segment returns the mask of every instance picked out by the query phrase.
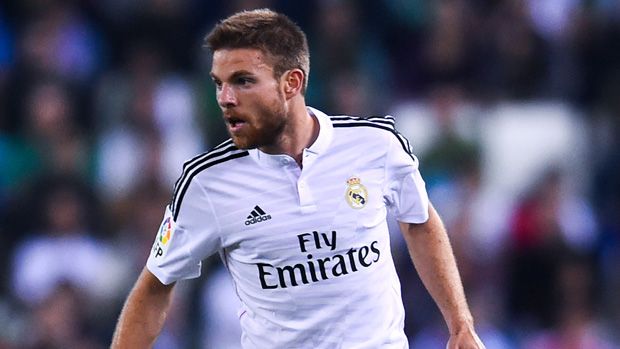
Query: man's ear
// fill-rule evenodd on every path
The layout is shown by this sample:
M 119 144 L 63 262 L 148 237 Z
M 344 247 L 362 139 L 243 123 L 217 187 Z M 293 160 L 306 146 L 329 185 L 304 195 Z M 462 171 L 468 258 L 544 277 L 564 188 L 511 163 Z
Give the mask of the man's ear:
M 284 91 L 286 99 L 290 99 L 296 95 L 301 93 L 305 78 L 304 72 L 300 69 L 293 69 L 284 73 L 283 79 L 284 87 Z

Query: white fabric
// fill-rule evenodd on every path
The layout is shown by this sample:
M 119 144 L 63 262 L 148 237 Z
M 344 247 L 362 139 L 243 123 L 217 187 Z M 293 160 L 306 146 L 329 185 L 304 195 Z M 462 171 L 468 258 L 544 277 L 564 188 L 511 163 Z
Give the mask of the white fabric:
M 167 210 L 164 222 L 176 216 L 170 240 L 163 245 L 159 233 L 146 266 L 165 284 L 199 276 L 201 260 L 218 251 L 234 281 L 237 294 L 241 301 L 240 320 L 243 331 L 241 340 L 243 348 L 408 348 L 407 340 L 403 331 L 404 315 L 398 278 L 392 261 L 386 215 L 389 209 L 401 222 L 422 223 L 428 219 L 428 200 L 416 159 L 406 151 L 408 144 L 384 120 L 377 123 L 342 117 L 331 119 L 320 111 L 308 108 L 319 119 L 320 133 L 313 145 L 303 152 L 303 170 L 288 155 L 270 155 L 255 149 L 246 152 L 235 150 L 202 161 L 208 168 L 197 171 L 196 160 L 186 163 L 185 172 L 195 174 L 179 181 L 177 192 L 187 187 L 184 195 L 176 194 L 171 209 Z M 360 200 L 356 209 L 347 199 L 353 192 Z M 229 154 L 241 156 L 224 161 Z

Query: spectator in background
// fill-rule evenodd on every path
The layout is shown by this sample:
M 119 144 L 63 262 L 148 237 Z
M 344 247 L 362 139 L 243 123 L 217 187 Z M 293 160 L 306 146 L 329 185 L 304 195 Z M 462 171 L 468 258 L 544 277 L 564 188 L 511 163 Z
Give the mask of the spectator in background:
M 112 201 L 121 199 L 141 182 L 145 179 L 171 184 L 178 178 L 178 165 L 201 149 L 205 142 L 196 125 L 196 105 L 194 92 L 190 83 L 181 76 L 165 70 L 164 58 L 154 45 L 147 42 L 140 42 L 131 52 L 126 69 L 106 75 L 100 87 L 99 92 L 101 102 L 98 106 L 101 134 L 98 147 L 97 182 L 101 193 Z
M 110 218 L 112 228 L 116 233 L 115 248 L 122 253 L 129 265 L 132 279 L 137 277 L 147 258 L 152 244 L 153 228 L 161 224 L 161 207 L 169 201 L 171 193 L 164 185 L 151 179 L 145 179 L 121 200 L 107 206 L 108 214 Z M 131 285 L 127 284 L 127 292 Z
M 491 24 L 493 40 L 493 53 L 498 57 L 493 57 L 489 60 L 498 66 L 490 68 L 496 71 L 496 92 L 501 93 L 499 97 L 522 100 L 545 96 L 547 83 L 549 76 L 547 53 L 548 48 L 539 34 L 535 31 L 525 2 L 520 0 L 508 0 L 500 3 L 491 19 Z
M 93 311 L 101 311 L 99 315 L 105 318 L 106 307 L 117 301 L 129 270 L 124 259 L 113 250 L 107 241 L 95 237 L 90 219 L 98 216 L 93 200 L 89 198 L 88 189 L 81 185 L 79 181 L 69 178 L 53 179 L 41 182 L 39 187 L 34 187 L 32 201 L 27 207 L 37 207 L 36 202 L 41 202 L 40 212 L 33 212 L 40 215 L 40 226 L 27 237 L 20 241 L 13 254 L 11 275 L 13 295 L 28 307 L 34 307 L 50 297 L 61 284 L 69 284 L 85 296 Z M 32 209 L 22 216 L 32 218 Z
M 354 70 L 350 71 L 345 71 L 337 73 L 330 79 L 327 85 L 327 97 L 329 109 L 343 115 L 363 115 L 372 109 L 373 99 L 371 96 L 371 82 L 359 71 Z
M 48 174 L 74 175 L 86 179 L 88 175 L 90 156 L 87 142 L 75 121 L 75 114 L 76 108 L 73 97 L 70 91 L 61 81 L 52 79 L 43 79 L 31 85 L 23 101 L 22 109 L 23 113 L 21 132 L 6 138 L 5 158 L 7 162 L 3 169 L 3 183 L 6 191 L 14 195 L 29 186 L 41 176 Z
M 0 217 L 3 227 L 4 244 L 8 252 L 2 254 L 3 268 L 10 276 L 9 261 L 17 242 L 23 241 L 25 233 L 33 233 L 31 214 L 40 197 L 32 197 L 29 202 L 26 193 L 43 189 L 36 184 L 44 182 L 46 178 L 52 176 L 74 178 L 81 182 L 88 183 L 89 176 L 90 150 L 87 136 L 80 128 L 76 121 L 76 106 L 74 96 L 61 80 L 43 78 L 28 85 L 24 95 L 17 98 L 20 104 L 18 119 L 20 123 L 6 139 L 4 156 L 0 157 L 0 165 L 5 161 L 6 166 L 2 167 L 2 189 L 8 196 L 5 207 L 0 205 Z
M 77 126 L 75 113 L 76 106 L 69 90 L 59 80 L 43 81 L 33 86 L 25 101 L 25 106 L 27 119 L 24 125 L 30 146 L 36 150 L 37 157 L 35 161 L 41 164 L 41 172 L 46 173 L 68 175 L 75 175 L 84 179 L 88 178 L 89 160 L 89 147 L 87 141 Z
M 423 156 L 425 163 L 425 171 L 430 186 L 446 183 L 454 183 L 459 177 L 475 171 L 479 167 L 478 162 L 481 155 L 479 147 L 475 142 L 472 135 L 465 130 L 459 129 L 459 118 L 468 117 L 458 112 L 464 110 L 465 101 L 463 88 L 454 84 L 438 84 L 432 89 L 427 98 L 431 109 L 429 110 L 438 130 L 433 143 Z
M 70 348 L 75 349 L 101 349 L 105 347 L 101 338 L 97 336 L 96 328 L 97 320 L 96 315 L 88 312 L 89 306 L 84 297 L 83 292 L 67 284 L 58 284 L 48 296 L 35 305 L 27 331 L 28 335 L 23 337 L 20 346 L 26 349 Z
M 54 0 L 50 1 L 34 1 L 22 3 L 23 8 L 29 15 L 18 45 L 20 49 L 20 68 L 27 78 L 32 78 L 38 76 L 56 76 L 66 81 L 84 86 L 94 77 L 101 65 L 101 59 L 102 43 L 97 30 L 93 23 L 87 19 L 73 1 Z
M 568 253 L 560 258 L 557 274 L 552 277 L 551 291 L 554 298 L 549 300 L 554 306 L 552 312 L 553 318 L 551 327 L 537 331 L 525 338 L 523 349 L 608 349 L 619 348 L 610 341 L 608 329 L 604 327 L 599 317 L 595 315 L 595 310 L 598 306 L 596 291 L 596 273 L 590 260 Z
M 64 176 L 77 178 L 81 181 L 89 182 L 91 157 L 87 135 L 82 132 L 75 121 L 76 108 L 72 94 L 61 81 L 43 79 L 29 86 L 28 92 L 23 100 L 20 132 L 10 133 L 5 137 L 4 149 L 0 149 L 0 164 L 2 168 L 0 178 L 0 195 L 4 192 L 7 196 L 4 206 L 0 197 L 0 219 L 6 211 L 6 219 L 3 225 L 6 248 L 14 248 L 14 242 L 21 238 L 20 233 L 26 233 L 31 217 L 15 218 L 22 217 L 24 211 L 29 212 L 32 207 L 18 208 L 25 195 L 37 182 L 48 176 Z M 8 260 L 10 252 L 2 254 L 2 258 Z
M 421 80 L 427 91 L 432 91 L 437 84 L 457 86 L 464 91 L 471 85 L 472 75 L 474 71 L 474 58 L 473 54 L 474 42 L 471 34 L 472 26 L 472 15 L 468 8 L 463 1 L 455 0 L 436 1 L 433 19 L 429 24 L 422 49 L 420 53 L 422 61 L 419 68 Z
M 573 37 L 579 35 L 576 31 L 586 28 L 580 28 L 580 14 L 581 0 L 558 0 L 550 1 L 526 0 L 524 5 L 529 16 L 532 27 L 540 38 L 546 43 L 545 58 L 548 63 L 548 74 L 544 88 L 544 95 L 553 98 L 560 98 L 575 97 L 582 79 L 576 66 L 576 52 L 573 48 Z
M 606 115 L 599 121 L 605 126 L 599 128 L 596 137 L 598 143 L 601 150 L 596 164 L 595 175 L 592 185 L 592 192 L 597 213 L 601 223 L 601 235 L 599 243 L 600 253 L 601 272 L 604 278 L 604 294 L 606 307 L 602 310 L 610 319 L 615 328 L 620 328 L 620 298 L 617 291 L 620 287 L 620 273 L 618 273 L 618 265 L 620 265 L 620 99 L 611 97 L 606 102 Z M 620 332 L 617 337 L 620 342 Z
M 590 258 L 594 257 L 594 249 L 597 238 L 597 228 L 591 212 L 586 204 L 568 195 L 562 181 L 561 173 L 550 170 L 517 206 L 511 224 L 511 245 L 509 250 L 507 280 L 505 292 L 508 296 L 509 314 L 521 329 L 535 329 L 546 328 L 552 325 L 554 312 L 560 305 L 556 303 L 557 298 L 554 292 L 555 281 L 553 276 L 560 275 L 562 256 L 568 253 L 576 253 Z
M 5 13 L 1 7 L 0 10 L 0 82 L 4 82 L 6 75 L 11 68 L 14 63 L 14 52 L 13 43 L 15 37 L 12 28 L 8 22 Z
M 4 115 L 7 111 L 6 106 L 6 100 L 8 96 L 6 94 L 9 74 L 15 62 L 14 53 L 14 45 L 15 35 L 12 27 L 6 18 L 2 7 L 0 7 L 0 155 L 2 151 L 3 136 L 6 130 L 6 119 Z M 2 184 L 2 180 L 0 177 L 0 187 Z
M 421 78 L 421 65 L 422 59 L 419 54 L 423 46 L 425 29 L 431 21 L 432 8 L 435 3 L 421 0 L 406 1 L 408 2 L 388 0 L 385 4 L 385 10 L 389 15 L 386 21 L 380 23 L 379 29 L 381 30 L 388 54 L 388 71 L 393 91 L 393 98 L 397 100 L 419 96 L 422 92 L 424 84 Z M 372 21 L 379 21 L 379 16 L 372 16 Z
M 314 18 L 314 28 L 317 32 L 310 32 L 313 36 L 319 38 L 313 48 L 311 54 L 313 62 L 312 68 L 315 73 L 312 82 L 309 86 L 308 95 L 319 104 L 326 105 L 326 109 L 337 115 L 371 115 L 381 112 L 375 107 L 390 95 L 391 87 L 388 83 L 389 71 L 386 66 L 386 59 L 382 45 L 377 34 L 370 29 L 370 25 L 362 25 L 362 9 L 358 2 L 347 0 L 343 1 L 323 1 L 318 4 L 318 12 Z M 370 86 L 380 87 L 370 93 Z

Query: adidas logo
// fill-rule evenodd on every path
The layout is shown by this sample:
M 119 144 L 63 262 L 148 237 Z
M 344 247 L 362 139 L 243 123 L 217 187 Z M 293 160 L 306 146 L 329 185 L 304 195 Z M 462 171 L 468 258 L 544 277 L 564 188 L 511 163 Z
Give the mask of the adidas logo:
M 245 224 L 246 226 L 257 223 L 269 220 L 271 219 L 271 215 L 266 214 L 257 204 L 248 216 L 247 217 L 247 221 L 246 219 Z

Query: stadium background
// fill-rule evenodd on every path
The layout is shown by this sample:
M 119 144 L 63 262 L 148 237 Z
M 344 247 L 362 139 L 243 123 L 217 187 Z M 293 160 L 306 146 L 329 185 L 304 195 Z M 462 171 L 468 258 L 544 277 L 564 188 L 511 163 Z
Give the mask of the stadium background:
M 108 344 L 124 297 L 143 266 L 183 160 L 226 139 L 209 78 L 209 55 L 201 49 L 203 36 L 217 20 L 239 9 L 270 7 L 288 14 L 308 33 L 311 50 L 311 74 L 307 102 L 331 114 L 373 115 L 394 114 L 401 132 L 411 139 L 432 199 L 447 224 L 478 329 L 488 348 L 620 348 L 620 335 L 620 83 L 620 2 L 609 0 L 507 0 L 261 1 L 139 0 L 129 1 L 25 0 L 0 3 L 0 237 L 0 348 L 105 348 Z M 217 258 L 205 262 L 205 278 L 179 284 L 171 315 L 156 348 L 237 348 L 238 328 L 234 294 Z M 399 269 L 407 313 L 406 328 L 413 348 L 444 348 L 447 335 L 442 319 L 414 272 L 397 231 L 393 235 L 394 258 Z

